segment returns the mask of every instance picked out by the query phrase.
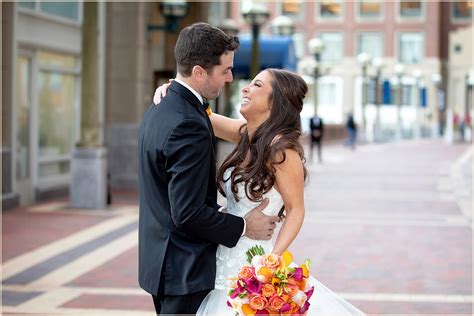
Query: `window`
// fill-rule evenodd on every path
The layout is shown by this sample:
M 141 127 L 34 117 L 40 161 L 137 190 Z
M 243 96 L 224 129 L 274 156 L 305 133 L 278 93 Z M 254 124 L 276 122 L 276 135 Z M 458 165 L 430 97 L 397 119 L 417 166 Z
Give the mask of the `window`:
M 321 54 L 321 61 L 326 62 L 337 62 L 343 59 L 343 33 L 322 33 L 318 35 L 324 44 L 323 50 Z
M 30 9 L 50 15 L 56 16 L 67 19 L 77 21 L 79 20 L 79 3 L 76 1 L 69 1 L 59 2 L 49 1 L 51 2 L 38 0 L 36 1 L 20 1 L 19 4 L 20 7 Z
M 31 9 L 35 9 L 35 2 L 31 1 L 19 1 L 18 3 L 20 7 Z
M 74 20 L 78 20 L 78 2 L 40 2 L 40 11 L 53 15 L 65 18 Z
M 371 32 L 363 32 L 365 33 L 360 33 L 358 37 L 357 54 L 363 53 L 367 53 L 372 57 L 383 57 L 383 39 L 381 33 Z
M 471 20 L 472 16 L 473 2 L 471 1 L 455 1 L 451 3 L 451 13 L 452 19 L 457 20 L 467 20 L 465 21 Z
M 295 20 L 304 20 L 305 16 L 305 2 L 301 0 L 285 0 L 280 3 L 281 5 L 281 14 L 289 17 Z
M 68 175 L 69 169 L 69 158 L 77 137 L 76 132 L 76 123 L 78 119 L 76 111 L 76 103 L 78 99 L 78 77 L 76 65 L 78 61 L 75 57 L 68 55 L 46 52 L 43 51 L 38 54 L 40 67 L 38 78 L 38 115 L 39 137 L 39 167 L 38 172 L 40 180 L 45 177 Z
M 324 19 L 335 19 L 342 18 L 342 13 L 343 15 L 342 8 L 342 1 L 335 1 L 323 0 L 320 2 L 319 9 L 319 16 Z
M 399 58 L 400 62 L 410 64 L 415 64 L 420 63 L 424 56 L 424 37 L 422 33 L 400 33 L 399 38 Z
M 399 4 L 400 5 L 399 9 L 400 15 L 400 17 L 405 18 L 417 18 L 422 17 L 423 12 L 422 11 L 422 2 L 420 1 L 409 1 L 401 0 Z
M 359 17 L 363 19 L 374 19 L 381 18 L 383 13 L 382 10 L 382 2 L 374 0 L 360 0 L 357 5 L 358 13 Z

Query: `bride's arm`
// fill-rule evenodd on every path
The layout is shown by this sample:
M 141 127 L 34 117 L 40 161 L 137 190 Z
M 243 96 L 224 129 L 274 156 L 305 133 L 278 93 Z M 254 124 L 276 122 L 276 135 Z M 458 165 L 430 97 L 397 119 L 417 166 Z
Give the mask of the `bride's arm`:
M 282 196 L 286 211 L 286 216 L 278 235 L 272 252 L 280 256 L 291 244 L 298 234 L 303 223 L 305 210 L 304 203 L 304 177 L 303 164 L 298 153 L 294 150 L 286 149 L 286 160 L 281 164 L 276 166 L 276 184 L 279 192 Z
M 217 137 L 233 143 L 238 143 L 241 137 L 239 131 L 242 125 L 246 124 L 246 120 L 242 119 L 232 119 L 222 115 L 214 113 L 212 113 L 209 117 L 213 127 L 215 134 Z
M 209 117 L 215 133 L 217 137 L 233 143 L 238 143 L 241 137 L 239 131 L 242 125 L 246 124 L 246 119 L 235 119 L 229 118 L 220 114 L 212 113 Z M 171 82 L 171 81 L 162 85 L 157 88 L 155 92 L 153 100 L 154 104 L 158 105 L 163 97 L 165 96 L 168 88 Z

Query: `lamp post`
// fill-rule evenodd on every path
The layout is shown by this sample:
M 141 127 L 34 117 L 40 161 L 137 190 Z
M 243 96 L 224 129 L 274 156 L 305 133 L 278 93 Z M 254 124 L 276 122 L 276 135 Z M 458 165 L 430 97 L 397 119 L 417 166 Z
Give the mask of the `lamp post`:
M 295 26 L 293 21 L 290 17 L 281 15 L 273 19 L 271 26 L 272 33 L 275 35 L 282 36 L 291 36 L 294 34 Z
M 463 120 L 464 120 L 464 127 L 472 131 L 471 127 L 472 127 L 471 115 L 470 111 L 472 110 L 473 102 L 473 96 L 474 74 L 474 69 L 471 68 L 469 72 L 466 77 L 466 89 L 465 112 Z
M 442 76 L 438 73 L 434 73 L 436 74 L 432 74 L 432 81 L 435 88 L 435 108 L 437 109 L 438 117 L 438 123 L 437 121 L 438 126 L 437 131 L 433 132 L 433 136 L 437 134 L 438 136 L 442 135 L 442 114 L 444 107 L 444 98 L 441 87 L 442 85 Z
M 267 20 L 270 14 L 269 13 L 265 6 L 260 5 L 256 4 L 252 4 L 248 10 L 242 14 L 247 23 L 249 23 L 252 29 L 252 59 L 250 76 L 253 78 L 257 75 L 260 70 L 260 65 L 259 38 L 260 28 Z
M 363 128 L 361 129 L 365 132 L 362 133 L 364 138 L 365 138 L 366 124 L 366 114 L 365 112 L 367 100 L 367 73 L 368 65 L 369 65 L 371 61 L 371 57 L 369 54 L 365 53 L 361 53 L 357 56 L 357 60 L 360 65 L 361 65 L 362 73 L 362 89 L 361 93 L 362 109 L 362 122 Z
M 381 140 L 381 126 L 380 117 L 381 97 L 380 80 L 384 64 L 382 59 L 378 57 L 377 57 L 372 60 L 372 64 L 375 69 L 375 91 L 376 113 L 376 119 L 374 133 L 374 140 Z
M 415 69 L 413 72 L 413 76 L 415 79 L 416 94 L 415 109 L 415 123 L 414 138 L 420 138 L 421 134 L 420 117 L 421 95 L 421 85 L 422 71 L 419 69 Z
M 394 71 L 396 75 L 398 83 L 397 98 L 397 129 L 396 136 L 397 140 L 401 140 L 402 138 L 402 126 L 401 113 L 402 97 L 403 89 L 402 78 L 404 70 L 404 65 L 399 63 L 396 63 L 394 67 Z
M 322 40 L 318 37 L 313 37 L 308 43 L 308 47 L 309 51 L 314 57 L 314 61 L 315 61 L 313 69 L 314 81 L 314 114 L 316 115 L 317 113 L 318 97 L 318 80 L 321 74 L 321 69 L 320 58 L 321 53 L 324 48 L 324 44 Z
M 226 82 L 224 85 L 223 94 L 220 94 L 216 102 L 216 110 L 215 112 L 219 114 L 223 114 L 226 116 L 231 116 L 232 112 L 232 105 L 230 101 L 231 96 L 232 92 L 232 82 Z M 222 30 L 227 34 L 233 36 L 237 36 L 239 32 L 238 24 L 232 19 L 225 19 L 219 27 Z M 224 106 L 223 113 L 220 110 L 220 105 L 223 103 Z
M 161 25 L 147 24 L 147 30 L 151 32 L 153 31 L 162 30 L 174 32 L 178 29 L 180 21 L 188 14 L 189 4 L 184 0 L 167 0 L 159 3 L 159 8 L 161 13 L 165 18 L 165 24 Z

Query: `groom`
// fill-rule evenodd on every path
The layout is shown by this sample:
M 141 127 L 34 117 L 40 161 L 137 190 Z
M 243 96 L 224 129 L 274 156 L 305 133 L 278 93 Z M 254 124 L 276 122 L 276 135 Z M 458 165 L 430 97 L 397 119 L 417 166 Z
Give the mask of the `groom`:
M 169 88 L 159 107 L 151 105 L 144 116 L 139 132 L 139 175 L 140 197 L 139 236 L 139 282 L 141 287 L 152 295 L 157 314 L 191 314 L 195 313 L 208 292 L 214 288 L 216 264 L 216 251 L 218 243 L 231 248 L 235 246 L 241 236 L 264 240 L 270 239 L 278 217 L 265 216 L 261 211 L 268 204 L 268 200 L 249 212 L 244 218 L 222 212 L 217 202 L 215 150 L 213 146 L 214 133 L 205 109 L 206 100 L 216 98 L 226 82 L 231 82 L 234 52 L 239 46 L 238 39 L 206 23 L 196 23 L 182 30 L 175 45 L 175 55 L 177 63 L 177 76 Z

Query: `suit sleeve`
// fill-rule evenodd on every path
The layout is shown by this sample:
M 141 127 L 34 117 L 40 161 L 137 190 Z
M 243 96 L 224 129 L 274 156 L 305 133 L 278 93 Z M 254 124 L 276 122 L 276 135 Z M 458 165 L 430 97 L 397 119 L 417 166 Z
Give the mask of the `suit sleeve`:
M 169 137 L 164 150 L 167 157 L 166 168 L 170 180 L 168 190 L 172 220 L 177 229 L 193 236 L 230 247 L 234 247 L 241 235 L 244 227 L 244 220 L 240 217 L 223 213 L 207 205 L 206 200 L 209 180 L 214 181 L 216 179 L 209 179 L 211 163 L 215 163 L 212 158 L 212 140 L 207 127 L 197 120 L 189 119 L 181 122 L 173 131 Z

